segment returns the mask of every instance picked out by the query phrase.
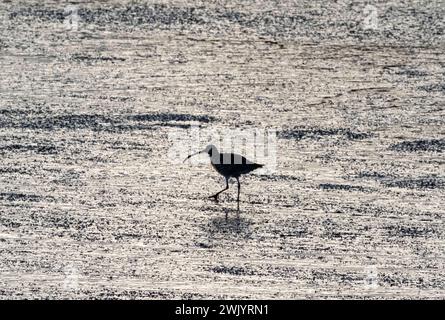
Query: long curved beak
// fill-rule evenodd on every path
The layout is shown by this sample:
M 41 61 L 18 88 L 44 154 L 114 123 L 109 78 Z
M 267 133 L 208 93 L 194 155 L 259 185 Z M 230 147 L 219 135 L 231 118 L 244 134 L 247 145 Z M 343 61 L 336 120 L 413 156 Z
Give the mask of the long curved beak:
M 201 151 L 194 153 L 188 156 L 184 159 L 183 163 L 187 160 L 193 156 L 197 155 L 204 152 L 204 150 L 201 150 Z

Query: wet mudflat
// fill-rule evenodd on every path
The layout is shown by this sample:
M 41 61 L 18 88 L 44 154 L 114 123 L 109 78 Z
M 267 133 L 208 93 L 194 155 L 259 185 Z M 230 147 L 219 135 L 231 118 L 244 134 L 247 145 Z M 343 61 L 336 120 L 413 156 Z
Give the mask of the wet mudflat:
M 440 1 L 381 4 L 366 9 L 367 2 L 279 1 L 146 2 L 118 1 L 81 3 L 69 8 L 54 1 L 1 1 L 0 8 L 0 298 L 116 298 L 120 299 L 199 298 L 443 298 L 445 294 L 444 216 L 445 212 L 445 101 L 444 8 Z M 236 214 L 236 184 L 216 204 L 205 197 L 223 188 L 224 180 L 206 164 L 172 163 L 169 156 L 171 132 L 187 135 L 192 127 L 204 129 L 274 129 L 277 133 L 277 167 L 242 177 L 241 212 Z

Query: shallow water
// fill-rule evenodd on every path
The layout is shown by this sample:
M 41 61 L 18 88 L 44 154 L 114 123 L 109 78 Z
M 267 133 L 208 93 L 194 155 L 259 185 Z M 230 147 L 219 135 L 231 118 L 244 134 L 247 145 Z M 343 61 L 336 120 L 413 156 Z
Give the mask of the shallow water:
M 137 4 L 119 1 L 82 3 L 77 6 L 77 19 L 65 21 L 74 11 L 51 1 L 0 2 L 0 159 L 0 298 L 9 298 L 331 298 L 443 298 L 445 293 L 444 252 L 445 177 L 444 170 L 445 118 L 443 8 L 439 1 L 413 1 L 409 4 L 378 4 L 376 29 L 363 30 L 365 2 L 298 2 L 280 1 L 272 5 L 260 1 L 164 2 Z M 241 179 L 241 212 L 236 211 L 236 184 L 215 203 L 206 198 L 224 187 L 224 181 L 206 162 L 204 155 L 194 163 L 171 162 L 172 132 L 186 137 L 194 126 L 203 130 L 270 129 L 277 130 L 277 162 L 274 170 L 259 170 Z

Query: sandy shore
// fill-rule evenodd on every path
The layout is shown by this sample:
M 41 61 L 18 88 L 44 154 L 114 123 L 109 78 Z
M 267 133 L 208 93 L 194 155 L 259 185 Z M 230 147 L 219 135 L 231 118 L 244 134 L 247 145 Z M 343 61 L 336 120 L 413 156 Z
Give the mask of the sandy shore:
M 53 1 L 1 1 L 0 12 L 0 298 L 100 298 L 139 299 L 162 298 L 293 298 L 441 298 L 445 296 L 444 210 L 445 206 L 445 84 L 444 5 L 439 1 L 413 1 L 370 6 L 364 1 L 275 1 L 136 2 L 132 1 L 82 2 L 70 8 Z M 225 182 L 203 159 L 195 165 L 177 163 L 168 158 L 173 133 L 184 137 L 196 126 L 203 130 L 276 130 L 277 166 L 242 178 L 241 213 L 237 219 L 234 184 L 218 205 L 205 197 L 223 188 Z

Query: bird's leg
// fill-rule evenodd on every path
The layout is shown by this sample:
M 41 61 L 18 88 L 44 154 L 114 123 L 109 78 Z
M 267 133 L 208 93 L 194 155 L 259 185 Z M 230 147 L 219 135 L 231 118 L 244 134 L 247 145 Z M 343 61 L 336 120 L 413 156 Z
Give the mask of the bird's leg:
M 229 190 L 229 180 L 230 179 L 226 178 L 226 187 L 222 190 L 211 196 L 208 197 L 210 198 L 214 198 L 216 202 L 218 202 L 218 198 L 219 194 L 227 190 L 228 188 Z
M 236 178 L 237 182 L 238 191 L 237 200 L 237 209 L 239 213 L 239 209 L 240 193 L 240 186 L 239 177 Z

